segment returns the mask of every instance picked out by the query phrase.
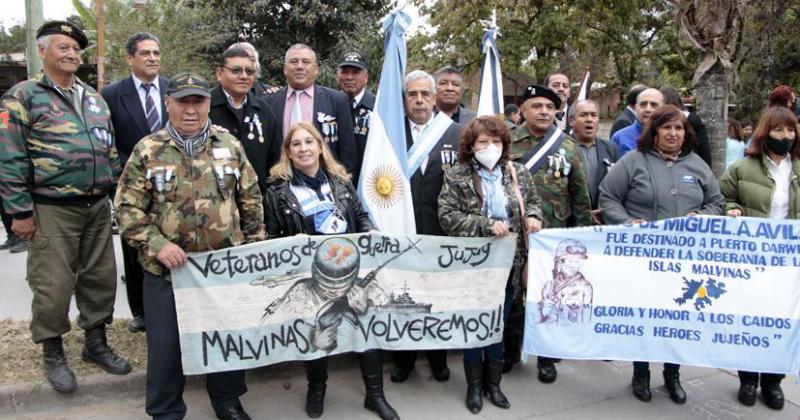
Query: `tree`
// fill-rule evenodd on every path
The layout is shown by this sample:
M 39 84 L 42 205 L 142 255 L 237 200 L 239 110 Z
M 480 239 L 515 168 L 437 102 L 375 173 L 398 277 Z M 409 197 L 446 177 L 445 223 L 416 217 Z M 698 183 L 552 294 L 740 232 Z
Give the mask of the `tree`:
M 734 71 L 731 60 L 740 41 L 742 20 L 744 13 L 744 2 L 740 0 L 671 0 L 675 3 L 676 23 L 682 32 L 700 52 L 699 61 L 696 68 L 693 81 L 698 116 L 702 118 L 707 128 L 712 154 L 712 171 L 719 177 L 725 169 L 725 152 L 727 132 L 726 126 L 729 91 L 734 77 Z
M 19 24 L 6 29 L 3 25 L 0 25 L 0 53 L 24 52 L 26 48 L 25 25 Z
M 110 81 L 124 77 L 128 74 L 125 45 L 128 38 L 133 33 L 143 31 L 150 32 L 159 37 L 161 44 L 162 57 L 161 61 L 162 67 L 161 73 L 168 76 L 183 71 L 192 71 L 213 79 L 216 59 L 226 45 L 225 41 L 236 35 L 238 25 L 232 20 L 219 15 L 211 5 L 202 2 L 187 0 L 151 0 L 139 7 L 132 6 L 130 0 L 105 0 L 105 36 L 106 78 Z M 87 50 L 88 54 L 95 55 L 96 31 L 96 19 L 93 11 L 95 6 L 93 1 L 90 9 L 84 6 L 79 1 L 73 0 L 90 40 L 91 45 Z
M 347 48 L 357 48 L 369 57 L 372 80 L 376 82 L 382 54 L 382 35 L 380 31 L 380 20 L 388 11 L 388 0 L 354 0 L 350 1 L 328 0 L 303 0 L 292 2 L 278 2 L 262 0 L 202 0 L 216 10 L 218 15 L 239 23 L 237 33 L 229 35 L 225 42 L 232 43 L 241 40 L 251 42 L 259 52 L 264 79 L 274 84 L 284 84 L 283 63 L 285 52 L 293 43 L 305 43 L 314 49 L 320 64 L 320 84 L 335 85 L 335 59 Z
M 409 64 L 426 68 L 433 68 L 443 65 L 455 65 L 467 71 L 478 70 L 480 59 L 479 44 L 483 27 L 482 19 L 487 19 L 496 8 L 501 35 L 498 42 L 504 70 L 527 73 L 542 81 L 547 74 L 555 70 L 565 71 L 576 80 L 588 67 L 596 79 L 625 92 L 634 82 L 653 82 L 659 77 L 662 58 L 672 45 L 661 41 L 663 31 L 670 29 L 672 15 L 664 2 L 656 0 L 505 0 L 490 2 L 475 0 L 442 0 L 435 2 L 415 0 L 422 14 L 428 17 L 434 32 L 420 34 L 409 42 Z

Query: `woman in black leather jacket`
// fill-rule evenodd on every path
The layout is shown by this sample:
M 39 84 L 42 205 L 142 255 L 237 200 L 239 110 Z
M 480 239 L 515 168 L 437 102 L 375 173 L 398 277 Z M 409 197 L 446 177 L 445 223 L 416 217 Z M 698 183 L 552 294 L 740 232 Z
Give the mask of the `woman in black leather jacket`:
M 309 235 L 331 235 L 373 231 L 373 226 L 356 193 L 346 169 L 336 161 L 316 128 L 309 123 L 299 122 L 292 126 L 285 137 L 279 162 L 271 168 L 268 187 L 264 199 L 264 204 L 267 232 L 270 238 L 284 237 L 302 234 Z M 383 391 L 383 374 L 381 353 L 374 349 L 359 354 L 359 360 L 366 391 L 364 407 L 375 412 L 383 419 L 399 419 L 398 415 L 386 400 Z M 309 417 L 316 418 L 322 416 L 326 388 L 328 357 L 305 362 L 308 385 L 305 410 Z M 336 329 L 338 325 L 319 327 L 312 335 L 312 342 L 318 349 L 335 348 Z M 353 290 L 359 287 L 354 285 L 348 289 L 348 299 L 366 299 L 365 290 Z M 309 290 L 309 294 L 321 294 L 336 293 L 336 290 L 325 290 L 326 285 L 322 284 L 316 289 Z M 316 296 L 309 296 L 310 305 Z

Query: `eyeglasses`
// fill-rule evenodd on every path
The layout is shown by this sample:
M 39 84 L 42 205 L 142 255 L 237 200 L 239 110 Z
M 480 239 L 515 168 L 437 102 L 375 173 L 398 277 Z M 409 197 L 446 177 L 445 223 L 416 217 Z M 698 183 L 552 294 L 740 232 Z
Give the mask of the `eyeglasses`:
M 228 70 L 232 73 L 237 76 L 242 74 L 243 71 L 247 76 L 252 76 L 256 74 L 256 70 L 253 68 L 243 68 L 238 66 L 234 67 L 230 67 L 224 66 L 223 67 Z

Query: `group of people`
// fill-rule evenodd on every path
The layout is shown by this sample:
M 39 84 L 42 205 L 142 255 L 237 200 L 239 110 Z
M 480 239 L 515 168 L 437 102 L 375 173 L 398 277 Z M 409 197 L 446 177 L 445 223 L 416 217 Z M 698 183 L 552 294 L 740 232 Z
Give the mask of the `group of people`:
M 218 84 L 212 88 L 202 76 L 188 71 L 169 78 L 160 75 L 160 44 L 156 35 L 133 33 L 126 46 L 131 75 L 103 89 L 102 96 L 75 76 L 88 40 L 81 29 L 67 22 L 49 22 L 40 28 L 36 36 L 45 71 L 38 78 L 17 84 L 3 96 L 0 108 L 9 124 L 0 131 L 0 191 L 6 212 L 12 217 L 11 232 L 29 243 L 27 278 L 33 293 L 32 339 L 42 344 L 44 376 L 57 391 L 72 392 L 78 385 L 64 355 L 61 336 L 71 328 L 67 315 L 71 294 L 75 295 L 86 340 L 82 358 L 114 374 L 127 374 L 132 366 L 108 346 L 105 331 L 112 318 L 116 280 L 108 197 L 112 195 L 123 246 L 126 290 L 134 318 L 128 326 L 131 332 L 145 331 L 148 345 L 145 412 L 156 419 L 184 418 L 186 411 L 176 311 L 169 271 L 187 263 L 187 254 L 294 235 L 331 235 L 375 230 L 353 186 L 359 178 L 375 97 L 367 88 L 367 60 L 357 51 L 345 52 L 337 62 L 338 91 L 315 83 L 319 68 L 313 48 L 297 43 L 287 50 L 284 63 L 286 86 L 279 89 L 259 84 L 259 54 L 249 43 L 236 43 L 222 53 L 214 73 Z M 700 214 L 797 219 L 800 215 L 800 147 L 796 143 L 797 119 L 787 107 L 773 106 L 763 111 L 744 158 L 732 164 L 718 182 L 709 168 L 708 140 L 698 139 L 697 126 L 673 91 L 635 85 L 610 141 L 598 138 L 600 106 L 585 99 L 571 104 L 569 77 L 561 71 L 548 75 L 543 85 L 528 85 L 518 106 L 507 108 L 506 121 L 495 116 L 479 116 L 462 105 L 463 80 L 458 69 L 448 66 L 432 74 L 417 69 L 404 76 L 403 96 L 407 146 L 427 151 L 410 178 L 417 234 L 498 237 L 519 234 L 514 262 L 506 284 L 503 341 L 463 352 L 467 410 L 480 413 L 485 394 L 493 405 L 508 409 L 511 404 L 500 388 L 501 379 L 520 359 L 523 330 L 527 235 L 541 229 L 640 222 Z M 250 419 L 238 399 L 247 391 L 244 370 L 207 374 L 207 389 L 215 414 L 222 419 Z M 383 356 L 378 349 L 358 354 L 367 408 L 387 420 L 400 418 L 383 393 Z M 349 301 L 362 301 L 371 291 L 352 283 L 352 273 L 327 273 L 323 281 L 303 292 L 309 307 L 346 294 Z M 780 374 L 740 372 L 739 402 L 755 405 L 759 380 L 765 404 L 778 410 L 784 405 Z M 308 383 L 305 411 L 312 419 L 323 415 L 328 363 L 326 357 L 304 362 Z M 418 351 L 393 352 L 392 382 L 405 382 L 413 372 Z M 632 394 L 641 401 L 651 400 L 648 362 L 634 362 Z M 686 402 L 677 364 L 664 364 L 664 381 L 672 401 Z M 444 382 L 450 378 L 446 350 L 426 351 L 433 379 Z M 537 358 L 538 380 L 548 384 L 557 380 L 556 358 Z M 311 341 L 319 349 L 335 340 L 335 328 L 317 328 Z

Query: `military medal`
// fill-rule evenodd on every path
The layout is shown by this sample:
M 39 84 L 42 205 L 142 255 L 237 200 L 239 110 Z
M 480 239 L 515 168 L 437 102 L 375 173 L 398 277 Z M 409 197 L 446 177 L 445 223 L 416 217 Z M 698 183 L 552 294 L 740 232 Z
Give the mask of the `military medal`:
M 255 137 L 255 135 L 251 132 L 249 132 L 247 137 L 249 140 L 253 140 Z
M 263 127 L 260 121 L 258 114 L 253 115 L 253 120 L 258 131 L 259 135 L 259 141 L 260 143 L 264 143 L 263 131 Z

